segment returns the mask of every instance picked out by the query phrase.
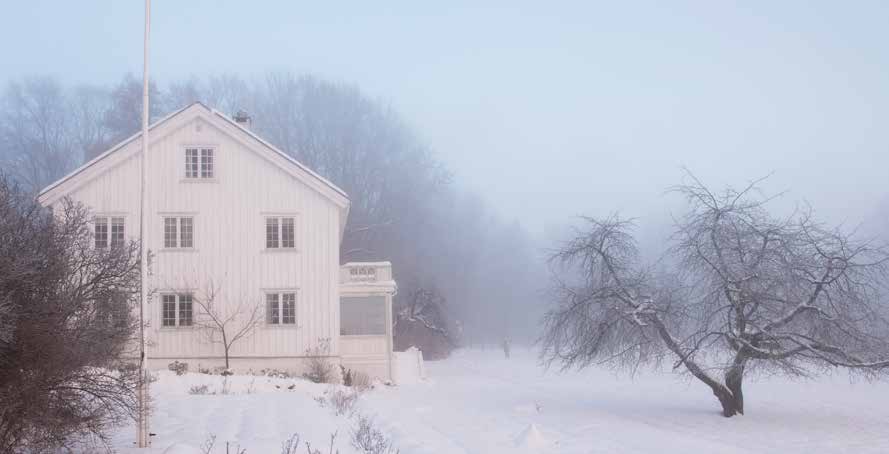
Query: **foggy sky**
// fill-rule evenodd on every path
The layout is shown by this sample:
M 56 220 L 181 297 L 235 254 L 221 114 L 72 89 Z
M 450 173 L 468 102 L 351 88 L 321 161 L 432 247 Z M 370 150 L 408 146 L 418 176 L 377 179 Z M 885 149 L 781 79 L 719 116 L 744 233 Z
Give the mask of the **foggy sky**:
M 514 218 L 536 234 L 581 214 L 603 214 L 616 210 L 635 216 L 663 219 L 676 203 L 662 192 L 679 181 L 683 165 L 714 186 L 739 184 L 775 171 L 768 188 L 788 191 L 788 201 L 808 200 L 829 221 L 855 224 L 871 216 L 889 197 L 889 5 L 885 2 L 697 2 L 580 2 L 558 6 L 512 2 L 479 8 L 473 1 L 425 2 L 153 1 L 151 73 L 162 84 L 192 75 L 232 72 L 247 76 L 284 68 L 359 85 L 368 94 L 391 103 L 455 172 L 458 184 L 477 191 L 505 217 Z M 66 83 L 116 83 L 126 71 L 141 75 L 143 1 L 5 1 L 0 19 L 0 83 L 35 74 L 53 74 Z

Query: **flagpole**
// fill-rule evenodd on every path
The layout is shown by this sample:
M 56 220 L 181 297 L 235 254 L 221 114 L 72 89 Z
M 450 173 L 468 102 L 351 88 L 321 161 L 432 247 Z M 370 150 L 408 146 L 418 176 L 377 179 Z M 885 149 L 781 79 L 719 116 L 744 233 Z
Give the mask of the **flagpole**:
M 137 443 L 139 448 L 146 448 L 150 446 L 148 399 L 148 390 L 149 382 L 147 378 L 148 370 L 145 334 L 145 309 L 147 304 L 148 290 L 148 250 L 145 239 L 147 219 L 145 194 L 146 190 L 147 170 L 146 166 L 149 140 L 148 139 L 149 107 L 149 47 L 150 25 L 150 0 L 145 0 L 145 17 L 143 67 L 142 139 L 140 195 L 140 266 L 141 270 L 140 319 L 140 370 L 137 393 L 138 400 Z

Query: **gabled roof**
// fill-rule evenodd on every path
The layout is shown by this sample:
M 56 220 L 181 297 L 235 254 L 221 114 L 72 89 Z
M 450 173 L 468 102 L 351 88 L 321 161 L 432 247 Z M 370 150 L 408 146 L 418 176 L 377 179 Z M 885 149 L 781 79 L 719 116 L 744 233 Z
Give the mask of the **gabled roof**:
M 325 178 L 319 175 L 287 154 L 272 145 L 251 131 L 245 128 L 224 114 L 199 102 L 195 102 L 164 117 L 149 126 L 149 133 L 186 112 L 196 109 L 203 110 L 208 121 L 215 121 L 226 127 L 235 127 L 236 131 L 244 134 L 255 142 L 257 146 L 282 158 L 308 179 L 313 180 L 334 194 L 329 194 L 324 191 L 319 191 L 326 195 L 339 205 L 348 210 L 348 195 L 340 188 Z M 140 131 L 89 161 L 65 176 L 43 189 L 38 196 L 41 201 L 49 197 L 51 192 L 68 182 L 82 177 L 83 172 L 99 164 L 108 157 L 136 141 L 142 136 Z M 98 176 L 94 174 L 91 178 Z

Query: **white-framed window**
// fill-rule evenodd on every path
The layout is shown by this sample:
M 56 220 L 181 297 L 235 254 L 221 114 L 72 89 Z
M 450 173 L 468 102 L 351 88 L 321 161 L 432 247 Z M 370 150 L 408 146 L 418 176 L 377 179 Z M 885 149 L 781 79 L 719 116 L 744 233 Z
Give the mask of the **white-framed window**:
M 125 238 L 124 231 L 125 226 L 123 217 L 110 217 L 110 228 L 111 236 L 110 238 L 112 247 L 116 247 L 123 246 Z
M 386 301 L 384 296 L 352 296 L 340 298 L 340 321 L 341 335 L 387 335 L 386 316 Z
M 294 325 L 296 322 L 296 292 L 292 291 L 284 292 L 272 292 L 266 293 L 266 319 L 268 324 L 273 325 Z
M 199 151 L 201 151 L 200 161 L 201 165 L 201 178 L 213 178 L 214 176 L 213 160 L 214 156 L 213 149 L 211 148 L 203 148 Z
M 198 176 L 199 157 L 198 156 L 199 150 L 196 148 L 187 148 L 185 151 L 185 174 L 186 178 L 197 178 Z
M 164 248 L 168 249 L 187 248 L 194 248 L 194 218 L 191 216 L 164 216 Z
M 130 319 L 130 309 L 128 297 L 126 293 L 118 291 L 114 291 L 95 300 L 95 306 L 96 322 L 109 325 L 108 326 L 122 327 L 126 326 Z
M 124 245 L 125 241 L 125 222 L 123 217 L 115 216 L 96 216 L 94 219 L 94 232 L 95 248 L 102 249 L 110 247 L 119 247 Z
M 266 249 L 295 249 L 295 217 L 266 217 Z
M 215 151 L 213 147 L 187 147 L 185 150 L 185 177 L 188 179 L 211 179 L 215 177 L 215 168 L 214 161 Z
M 193 295 L 190 293 L 169 293 L 161 295 L 162 304 L 161 305 L 162 310 L 161 323 L 162 327 L 185 327 L 193 325 Z

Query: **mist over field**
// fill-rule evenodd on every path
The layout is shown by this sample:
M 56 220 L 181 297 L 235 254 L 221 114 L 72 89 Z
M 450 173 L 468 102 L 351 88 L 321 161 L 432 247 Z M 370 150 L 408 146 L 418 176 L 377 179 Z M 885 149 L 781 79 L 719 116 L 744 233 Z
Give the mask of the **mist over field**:
M 0 15 L 0 368 L 54 376 L 55 391 L 31 390 L 37 396 L 62 395 L 70 414 L 83 412 L 86 422 L 69 432 L 61 414 L 30 414 L 17 396 L 26 373 L 0 375 L 0 451 L 37 452 L 67 444 L 73 438 L 108 436 L 96 427 L 113 423 L 125 427 L 105 441 L 131 438 L 126 418 L 136 409 L 130 375 L 76 375 L 85 368 L 123 370 L 119 363 L 141 322 L 136 301 L 147 301 L 137 276 L 151 259 L 161 264 L 188 248 L 199 271 L 230 259 L 238 265 L 225 271 L 246 283 L 270 249 L 290 249 L 309 258 L 283 267 L 293 282 L 249 290 L 263 296 L 249 309 L 157 284 L 162 309 L 150 308 L 163 330 L 192 325 L 223 349 L 193 357 L 190 372 L 162 375 L 158 393 L 166 401 L 202 386 L 211 394 L 216 381 L 201 382 L 196 357 L 220 361 L 246 395 L 256 383 L 239 375 L 260 371 L 260 394 L 285 388 L 303 372 L 280 371 L 264 362 L 238 368 L 238 359 L 332 357 L 341 385 L 349 371 L 336 336 L 364 335 L 378 324 L 388 342 L 386 377 L 367 376 L 392 384 L 395 354 L 419 350 L 449 384 L 440 386 L 418 368 L 416 384 L 372 390 L 356 407 L 383 419 L 378 432 L 405 446 L 404 452 L 580 452 L 590 440 L 578 425 L 586 408 L 569 407 L 568 386 L 599 412 L 604 421 L 616 414 L 637 423 L 624 431 L 634 438 L 653 418 L 581 389 L 586 376 L 605 389 L 618 386 L 624 399 L 634 395 L 603 376 L 603 369 L 634 376 L 644 370 L 640 390 L 676 385 L 674 373 L 695 384 L 683 421 L 625 452 L 645 450 L 678 432 L 690 450 L 766 452 L 743 439 L 765 433 L 761 425 L 733 427 L 724 441 L 691 430 L 708 400 L 726 418 L 761 412 L 780 425 L 804 393 L 756 400 L 800 377 L 813 378 L 828 410 L 855 416 L 868 431 L 889 416 L 861 399 L 862 389 L 837 385 L 835 370 L 884 385 L 889 370 L 889 3 L 827 2 L 405 2 L 155 1 L 150 4 L 150 84 L 143 86 L 144 2 L 97 0 L 88 2 L 27 1 L 5 5 Z M 195 117 L 221 131 L 232 121 L 240 144 L 267 147 L 297 163 L 337 208 L 338 223 L 310 213 L 284 215 L 258 205 L 198 232 L 226 248 L 193 247 L 197 207 L 157 208 L 162 235 L 153 247 L 139 233 L 135 206 L 108 207 L 57 181 L 126 172 L 107 158 L 137 142 L 143 126 L 143 94 L 149 99 L 148 123 Z M 213 173 L 228 171 L 217 143 L 195 145 L 191 137 L 176 158 L 177 184 L 205 178 L 223 187 L 253 174 L 247 164 L 227 180 Z M 386 310 L 361 312 L 343 324 L 336 282 L 390 276 Z M 460 425 L 448 402 L 430 399 L 416 405 L 417 422 L 402 427 L 392 409 L 441 390 L 475 400 L 474 409 L 491 417 Z M 254 334 L 286 321 L 317 336 L 290 356 L 262 350 Z M 303 302 L 296 288 L 329 282 L 332 338 L 299 316 Z M 133 177 L 110 192 L 167 194 L 163 200 L 197 200 L 184 195 L 200 185 L 163 186 L 163 175 L 147 175 L 146 190 Z M 289 429 L 258 436 L 248 419 L 213 418 L 258 450 L 277 444 Z M 339 261 L 321 272 L 303 238 L 330 229 Z M 297 206 L 300 190 L 274 192 L 272 173 L 243 187 L 274 206 Z M 109 392 L 115 405 L 83 405 L 82 396 L 58 393 L 75 377 Z M 246 238 L 217 238 L 225 225 L 246 225 L 264 247 L 259 259 L 235 257 Z M 71 328 L 70 339 L 113 339 L 100 351 L 80 350 L 63 368 L 54 361 L 75 341 L 45 334 Z M 869 432 L 858 440 L 852 431 L 822 441 L 834 452 L 887 445 Z M 164 424 L 174 443 L 197 444 L 175 426 L 196 423 L 170 403 Z M 331 390 L 299 385 L 290 402 L 308 413 L 306 396 L 331 404 Z M 323 437 L 356 421 L 322 417 L 310 435 Z M 817 431 L 770 433 L 787 450 Z M 506 402 L 489 402 L 475 386 L 502 387 Z M 658 408 L 653 414 L 671 414 L 664 396 L 645 400 Z M 477 437 L 470 428 L 488 421 L 494 438 Z M 574 416 L 563 427 L 541 409 Z M 600 446 L 602 452 L 620 452 L 620 436 Z M 227 409 L 261 413 L 258 401 Z M 743 383 L 757 383 L 746 405 Z M 457 424 L 461 436 L 435 435 Z M 779 376 L 776 386 L 754 381 Z M 262 231 L 249 218 L 261 214 Z

